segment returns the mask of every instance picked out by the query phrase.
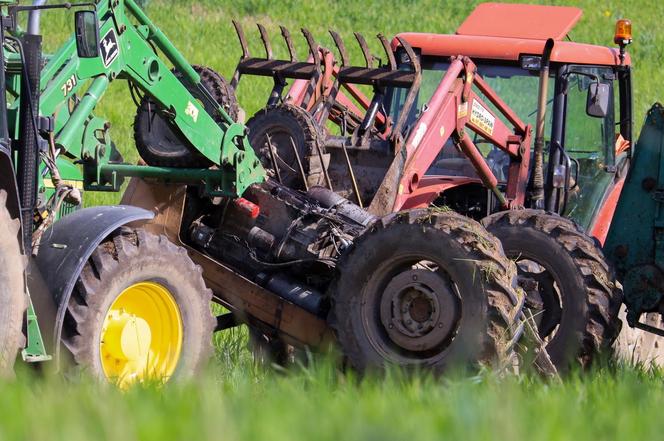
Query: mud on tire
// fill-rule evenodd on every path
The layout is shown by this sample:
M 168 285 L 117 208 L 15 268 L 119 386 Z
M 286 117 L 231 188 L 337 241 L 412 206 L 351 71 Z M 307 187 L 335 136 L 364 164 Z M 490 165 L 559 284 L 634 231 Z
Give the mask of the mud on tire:
M 138 152 L 143 160 L 149 165 L 156 166 L 187 168 L 209 167 L 212 163 L 193 147 L 186 138 L 177 128 L 172 126 L 160 112 L 156 103 L 146 95 L 142 100 L 137 112 L 134 123 L 134 136 Z M 194 65 L 194 70 L 200 75 L 202 84 L 212 96 L 226 111 L 233 120 L 237 120 L 239 108 L 234 91 L 222 76 L 210 68 Z M 199 92 L 193 87 L 182 80 L 182 74 L 176 71 L 175 75 L 184 83 L 186 88 L 192 95 L 197 96 Z M 214 118 L 218 122 L 222 122 L 222 119 L 210 105 L 204 102 L 204 107 Z
M 618 316 L 622 295 L 615 283 L 613 273 L 596 241 L 583 232 L 573 221 L 544 211 L 527 209 L 503 212 L 485 218 L 482 222 L 488 230 L 501 240 L 506 255 L 517 261 L 522 284 L 535 280 L 534 288 L 524 287 L 528 295 L 527 305 L 539 304 L 543 311 L 534 313 L 541 336 L 547 343 L 546 348 L 553 362 L 559 370 L 565 371 L 576 363 L 587 367 L 598 353 L 608 350 L 620 331 Z M 540 296 L 542 299 L 532 299 L 532 295 Z
M 438 372 L 450 366 L 476 366 L 480 364 L 506 363 L 512 355 L 513 333 L 518 331 L 514 321 L 523 306 L 523 296 L 516 286 L 516 267 L 504 255 L 499 241 L 485 231 L 479 223 L 453 212 L 434 212 L 426 210 L 414 210 L 386 216 L 357 239 L 338 264 L 338 276 L 330 290 L 332 308 L 328 321 L 335 332 L 342 351 L 353 367 L 361 371 L 380 368 L 387 364 L 394 364 L 409 368 L 429 368 Z
M 98 247 L 87 262 L 76 284 L 66 311 L 63 333 L 63 344 L 79 367 L 93 376 L 102 379 L 107 378 L 101 358 L 102 327 L 113 303 L 126 289 L 138 283 L 149 282 L 158 284 L 168 291 L 179 312 L 182 325 L 181 351 L 175 370 L 170 378 L 177 379 L 189 378 L 201 369 L 210 357 L 212 350 L 211 338 L 215 327 L 215 321 L 210 309 L 212 293 L 205 285 L 200 269 L 188 256 L 184 249 L 173 244 L 164 236 L 153 235 L 141 229 L 122 228 Z M 119 379 L 109 378 L 113 382 Z
M 247 126 L 249 130 L 249 140 L 264 166 L 272 176 L 276 178 L 275 168 L 268 147 L 268 135 L 273 146 L 279 171 L 284 185 L 298 189 L 305 189 L 296 157 L 290 139 L 292 139 L 297 149 L 309 186 L 324 185 L 324 177 L 318 155 L 318 148 L 323 148 L 324 140 L 320 129 L 310 114 L 302 108 L 289 104 L 283 104 L 276 106 L 262 109 L 249 119 Z

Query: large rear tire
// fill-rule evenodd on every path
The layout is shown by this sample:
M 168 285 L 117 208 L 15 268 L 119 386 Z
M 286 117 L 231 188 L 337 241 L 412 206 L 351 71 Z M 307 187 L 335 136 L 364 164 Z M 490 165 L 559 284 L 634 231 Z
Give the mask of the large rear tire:
M 210 308 L 212 293 L 205 285 L 200 268 L 193 263 L 184 249 L 176 246 L 164 236 L 157 236 L 140 229 L 135 230 L 123 228 L 97 248 L 84 267 L 68 305 L 62 342 L 72 355 L 75 363 L 97 378 L 105 379 L 122 387 L 141 381 L 161 381 L 189 378 L 201 369 L 210 357 L 212 349 L 211 340 L 215 324 Z
M 14 363 L 18 353 L 24 343 L 24 338 L 22 330 L 23 315 L 27 307 L 24 280 L 24 258 L 21 252 L 18 237 L 20 223 L 18 219 L 12 219 L 6 207 L 7 194 L 4 190 L 0 190 L 0 377 L 12 376 Z
M 322 150 L 324 143 L 323 136 L 312 116 L 305 109 L 289 104 L 284 104 L 277 106 L 261 109 L 247 122 L 250 143 L 256 152 L 267 171 L 276 179 L 275 167 L 268 146 L 268 137 L 274 148 L 273 152 L 283 184 L 292 188 L 304 189 L 304 184 L 291 140 L 296 147 L 309 186 L 324 185 L 322 169 L 318 154 L 318 149 Z
M 337 336 L 342 351 L 353 367 L 361 371 L 379 369 L 389 364 L 410 368 L 425 368 L 440 371 L 451 366 L 463 368 L 483 364 L 509 364 L 512 356 L 513 334 L 517 329 L 515 321 L 523 305 L 523 296 L 517 285 L 515 265 L 504 256 L 500 243 L 477 222 L 453 212 L 435 212 L 424 210 L 415 210 L 388 215 L 359 237 L 338 265 L 338 277 L 330 289 L 332 305 L 329 321 Z
M 205 168 L 210 166 L 211 162 L 206 158 L 193 146 L 189 142 L 179 130 L 173 126 L 162 114 L 155 103 L 146 95 L 142 100 L 137 112 L 134 123 L 134 135 L 137 149 L 141 157 L 148 165 L 157 166 L 185 168 Z M 193 66 L 195 71 L 200 75 L 203 86 L 226 111 L 233 120 L 237 120 L 239 109 L 238 103 L 233 90 L 221 75 L 209 68 L 202 66 Z M 203 101 L 205 110 L 212 115 L 217 122 L 221 122 L 221 118 L 217 113 L 207 102 Z M 186 88 L 192 95 L 196 96 L 200 93 L 189 84 L 183 82 Z M 176 77 L 181 78 L 181 74 L 176 72 Z
M 613 273 L 596 241 L 584 233 L 573 221 L 544 211 L 527 209 L 506 211 L 489 216 L 482 221 L 487 230 L 500 239 L 506 255 L 517 262 L 520 284 L 527 293 L 527 305 L 532 308 L 541 338 L 545 341 L 547 351 L 558 370 L 565 371 L 575 364 L 586 368 L 598 354 L 609 349 L 621 329 L 618 313 L 621 302 L 621 292 L 614 282 Z

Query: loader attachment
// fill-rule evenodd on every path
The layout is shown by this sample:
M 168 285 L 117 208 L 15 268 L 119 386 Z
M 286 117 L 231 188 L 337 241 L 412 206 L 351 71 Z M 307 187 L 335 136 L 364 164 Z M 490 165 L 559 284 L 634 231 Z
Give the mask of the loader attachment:
M 411 106 L 419 88 L 419 63 L 414 51 L 407 42 L 401 40 L 401 45 L 406 52 L 412 68 L 398 71 L 395 56 L 388 40 L 381 33 L 377 36 L 385 53 L 386 64 L 378 57 L 372 54 L 365 38 L 359 33 L 354 34 L 364 57 L 365 66 L 352 66 L 343 38 L 333 30 L 329 31 L 339 54 L 339 59 L 329 50 L 318 44 L 311 33 L 306 29 L 301 30 L 307 44 L 309 55 L 307 61 L 298 61 L 290 31 L 285 26 L 279 26 L 289 55 L 289 60 L 275 59 L 270 38 L 265 27 L 261 23 L 257 25 L 265 53 L 265 58 L 252 56 L 242 27 L 238 21 L 233 22 L 242 50 L 242 54 L 230 85 L 236 90 L 243 75 L 267 76 L 275 80 L 267 105 L 272 106 L 285 102 L 299 106 L 308 111 L 321 126 L 329 119 L 340 126 L 342 135 L 359 131 L 355 144 L 366 142 L 368 133 L 377 132 L 382 139 L 388 139 L 391 124 L 382 106 L 384 89 L 388 87 L 408 88 Z M 359 86 L 373 86 L 373 98 L 368 98 Z M 286 94 L 285 89 L 287 79 L 295 80 Z
M 281 26 L 281 32 L 289 52 L 290 60 L 282 60 L 274 59 L 271 43 L 268 32 L 262 24 L 257 25 L 266 54 L 265 58 L 251 56 L 243 29 L 239 22 L 233 21 L 234 26 L 242 49 L 242 55 L 234 73 L 230 86 L 236 90 L 242 75 L 251 75 L 272 77 L 275 82 L 268 101 L 268 105 L 276 105 L 283 100 L 283 92 L 286 85 L 286 79 L 306 80 L 308 84 L 307 91 L 302 101 L 306 103 L 313 93 L 313 89 L 321 75 L 321 64 L 319 50 L 311 33 L 305 28 L 300 29 L 309 47 L 310 58 L 306 61 L 297 61 L 291 35 L 287 28 Z

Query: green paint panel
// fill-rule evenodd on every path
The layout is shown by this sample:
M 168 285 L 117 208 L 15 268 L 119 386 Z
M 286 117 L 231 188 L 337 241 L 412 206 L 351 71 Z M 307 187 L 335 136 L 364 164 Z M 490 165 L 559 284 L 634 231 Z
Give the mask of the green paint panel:
M 664 126 L 664 107 L 656 103 L 649 111 L 638 142 L 634 150 L 631 167 L 615 213 L 605 246 L 605 253 L 615 266 L 624 288 L 625 302 L 628 308 L 628 321 L 633 324 L 642 312 L 656 308 L 664 295 L 664 196 Z

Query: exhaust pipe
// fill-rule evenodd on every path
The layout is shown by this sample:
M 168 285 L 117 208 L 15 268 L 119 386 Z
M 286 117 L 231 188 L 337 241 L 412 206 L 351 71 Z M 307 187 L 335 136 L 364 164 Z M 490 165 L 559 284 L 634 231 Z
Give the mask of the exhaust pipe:
M 27 33 L 33 35 L 38 35 L 40 32 L 40 24 L 41 10 L 34 10 L 29 12 L 28 19 Z M 42 6 L 46 4 L 48 0 L 34 0 L 31 6 Z
M 536 127 L 536 133 L 534 149 L 534 168 L 531 179 L 530 186 L 530 193 L 534 208 L 540 209 L 544 209 L 544 176 L 543 165 L 544 167 L 543 153 L 545 141 L 545 132 L 546 110 L 548 98 L 548 89 L 550 66 L 550 58 L 552 50 L 554 46 L 554 40 L 550 38 L 546 41 L 541 61 L 539 83 L 538 105 Z

